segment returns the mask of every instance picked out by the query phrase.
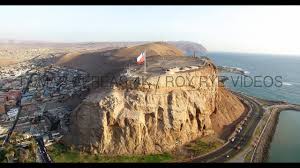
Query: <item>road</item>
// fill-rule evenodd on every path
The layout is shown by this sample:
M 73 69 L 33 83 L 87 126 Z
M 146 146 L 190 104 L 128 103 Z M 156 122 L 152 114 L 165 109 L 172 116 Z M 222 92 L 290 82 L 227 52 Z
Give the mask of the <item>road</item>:
M 12 126 L 8 131 L 7 135 L 4 141 L 3 140 L 3 145 L 7 143 L 8 142 L 9 142 L 10 137 L 14 130 L 16 126 L 19 119 L 20 114 L 22 110 L 21 100 L 23 95 L 25 95 L 29 88 L 29 86 L 32 82 L 32 77 L 39 74 L 35 73 L 32 73 L 29 78 L 29 79 L 26 84 L 26 85 L 22 90 L 20 98 L 18 98 L 16 105 L 18 108 L 18 112 L 16 116 L 16 118 Z
M 38 149 L 39 155 L 41 159 L 42 163 L 52 163 L 52 159 L 51 158 L 47 153 L 47 151 L 44 144 L 42 136 L 37 136 L 39 137 L 35 137 L 35 139 L 38 145 Z
M 202 157 L 194 158 L 194 159 L 190 161 L 196 163 L 211 162 L 220 162 L 220 163 L 224 162 L 228 160 L 240 152 L 248 143 L 251 139 L 251 137 L 254 133 L 255 129 L 259 122 L 262 116 L 264 111 L 263 109 L 256 101 L 249 97 L 239 93 L 233 92 L 236 95 L 240 97 L 240 98 L 249 102 L 249 108 L 250 116 L 248 119 L 241 132 L 236 135 L 235 138 L 234 142 L 229 142 L 218 150 L 203 156 Z M 240 145 L 240 149 L 235 148 Z

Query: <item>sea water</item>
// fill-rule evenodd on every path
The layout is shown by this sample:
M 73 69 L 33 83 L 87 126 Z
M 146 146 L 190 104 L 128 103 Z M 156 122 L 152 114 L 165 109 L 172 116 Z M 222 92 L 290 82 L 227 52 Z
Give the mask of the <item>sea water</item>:
M 233 90 L 240 91 L 253 96 L 273 100 L 281 100 L 290 102 L 300 104 L 300 56 L 269 55 L 263 54 L 250 54 L 234 53 L 212 52 L 207 55 L 217 65 L 236 67 L 242 68 L 244 71 L 248 71 L 249 75 L 252 79 L 256 76 L 259 76 L 256 78 L 263 82 L 263 78 L 267 76 L 274 78 L 279 75 L 281 86 L 270 85 L 272 81 L 268 77 L 265 83 L 269 83 L 265 86 L 264 84 L 254 86 L 254 84 L 250 85 L 252 80 L 246 80 L 247 85 L 235 82 L 241 79 L 240 75 L 227 74 L 221 74 L 228 76 L 230 80 L 226 81 L 226 86 Z M 278 123 L 269 151 L 268 162 L 300 162 L 300 112 L 290 110 L 281 112 Z

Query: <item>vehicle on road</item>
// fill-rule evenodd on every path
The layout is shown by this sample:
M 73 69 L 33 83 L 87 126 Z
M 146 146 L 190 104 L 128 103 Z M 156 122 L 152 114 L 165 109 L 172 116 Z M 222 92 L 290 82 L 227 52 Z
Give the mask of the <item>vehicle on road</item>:
M 229 140 L 229 144 L 228 144 L 219 150 L 216 151 L 202 157 L 197 158 L 192 160 L 192 162 L 224 162 L 230 158 L 227 157 L 232 157 L 238 153 L 246 146 L 248 141 L 250 140 L 253 135 L 255 130 L 254 128 L 258 125 L 259 121 L 258 116 L 262 115 L 263 114 L 263 110 L 255 101 L 250 98 L 246 97 L 242 95 L 238 95 L 240 96 L 248 101 L 250 105 L 248 105 L 251 111 L 252 112 L 248 113 L 247 126 L 241 126 L 245 129 L 240 129 L 241 125 L 241 122 L 237 125 L 234 131 L 236 133 L 235 136 L 230 138 Z M 256 144 L 251 143 L 251 146 L 256 146 Z M 234 138 L 234 142 L 232 142 L 233 137 Z
M 242 147 L 239 146 L 236 146 L 235 149 L 238 150 Z

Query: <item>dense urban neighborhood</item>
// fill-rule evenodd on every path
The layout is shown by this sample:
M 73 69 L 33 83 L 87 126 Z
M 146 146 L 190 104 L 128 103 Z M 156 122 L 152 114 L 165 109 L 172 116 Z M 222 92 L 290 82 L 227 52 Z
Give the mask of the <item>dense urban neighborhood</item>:
M 72 99 L 77 99 L 89 89 L 86 84 L 88 81 L 88 74 L 84 71 L 62 67 L 55 66 L 52 62 L 56 54 L 47 54 L 43 56 L 34 56 L 30 59 L 8 66 L 1 66 L 0 71 L 0 136 L 3 146 L 9 142 L 21 149 L 32 145 L 37 142 L 39 146 L 37 154 L 40 161 L 45 161 L 43 154 L 44 145 L 50 145 L 54 141 L 58 142 L 62 136 L 61 133 L 68 132 L 69 116 L 74 104 L 72 107 Z M 8 162 L 13 162 L 19 159 L 17 153 L 12 156 L 7 156 Z

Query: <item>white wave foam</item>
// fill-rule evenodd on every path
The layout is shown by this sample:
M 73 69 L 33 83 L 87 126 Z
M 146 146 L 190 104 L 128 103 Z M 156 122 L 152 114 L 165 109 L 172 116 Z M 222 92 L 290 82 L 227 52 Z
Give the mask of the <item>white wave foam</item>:
M 290 84 L 295 85 L 300 85 L 300 83 L 296 82 L 289 82 Z
M 250 74 L 250 72 L 248 71 L 244 71 L 245 74 Z
M 281 83 L 286 86 L 291 86 L 293 84 L 286 82 Z

